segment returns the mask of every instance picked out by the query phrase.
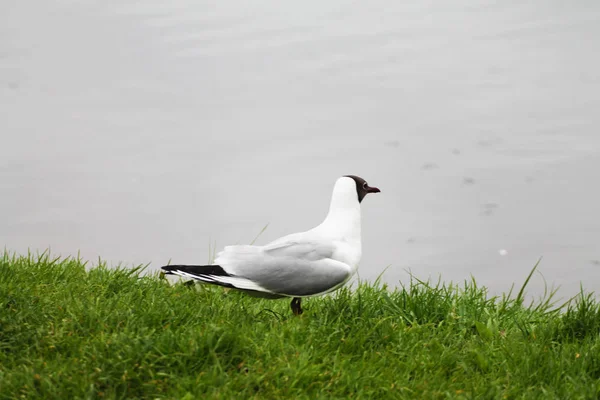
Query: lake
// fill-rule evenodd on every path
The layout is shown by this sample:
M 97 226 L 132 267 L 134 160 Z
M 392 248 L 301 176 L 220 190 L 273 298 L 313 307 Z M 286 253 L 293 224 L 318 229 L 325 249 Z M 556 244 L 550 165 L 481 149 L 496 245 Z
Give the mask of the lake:
M 213 246 L 248 243 L 269 223 L 256 243 L 265 243 L 282 235 L 311 228 L 325 217 L 333 183 L 340 175 L 357 174 L 383 191 L 363 201 L 363 255 L 359 277 L 372 281 L 384 271 L 382 279 L 392 285 L 409 280 L 409 271 L 418 277 L 457 281 L 474 278 L 497 294 L 521 283 L 541 256 L 540 270 L 549 286 L 559 286 L 562 298 L 578 292 L 581 283 L 588 290 L 600 290 L 600 3 L 596 1 L 473 1 L 452 3 L 440 1 L 305 2 L 287 3 L 269 0 L 251 2 L 145 1 L 7 1 L 0 6 L 0 241 L 10 251 L 44 250 L 96 260 L 99 256 L 115 265 L 149 263 L 151 271 L 166 263 L 207 263 Z M 528 292 L 542 294 L 544 280 L 536 274 Z

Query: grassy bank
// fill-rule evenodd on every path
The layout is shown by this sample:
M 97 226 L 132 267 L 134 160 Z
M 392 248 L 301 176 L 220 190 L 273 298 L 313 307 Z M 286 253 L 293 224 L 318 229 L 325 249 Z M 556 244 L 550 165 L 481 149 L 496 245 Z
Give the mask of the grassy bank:
M 224 398 L 580 398 L 597 398 L 600 393 L 600 308 L 590 295 L 583 295 L 556 313 L 547 301 L 525 306 L 519 293 L 503 298 L 488 299 L 485 290 L 472 282 L 459 286 L 430 284 L 414 280 L 405 289 L 390 291 L 378 285 L 361 284 L 353 293 L 343 289 L 332 296 L 306 300 L 304 316 L 292 317 L 287 300 L 259 300 L 231 291 L 203 286 L 171 285 L 157 275 L 139 276 L 139 270 L 111 269 L 101 266 L 87 269 L 79 260 L 42 257 L 17 257 L 6 255 L 0 258 L 0 398 Z

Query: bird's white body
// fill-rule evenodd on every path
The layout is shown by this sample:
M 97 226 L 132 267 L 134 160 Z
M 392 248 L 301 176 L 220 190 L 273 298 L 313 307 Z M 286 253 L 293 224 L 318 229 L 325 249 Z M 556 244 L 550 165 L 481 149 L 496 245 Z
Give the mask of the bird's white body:
M 170 268 L 168 272 L 210 283 L 228 286 L 268 297 L 304 297 L 322 294 L 335 290 L 347 282 L 356 273 L 361 256 L 361 219 L 360 200 L 357 194 L 357 184 L 352 177 L 340 177 L 335 184 L 328 214 L 321 224 L 310 230 L 285 236 L 263 246 L 245 245 L 226 246 L 218 255 L 213 265 L 222 268 L 216 273 L 200 273 L 184 269 Z

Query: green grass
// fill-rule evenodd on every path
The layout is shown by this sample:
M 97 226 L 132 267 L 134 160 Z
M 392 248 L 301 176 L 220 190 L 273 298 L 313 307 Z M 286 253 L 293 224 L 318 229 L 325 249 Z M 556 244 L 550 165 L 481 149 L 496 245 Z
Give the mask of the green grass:
M 293 317 L 287 300 L 259 300 L 233 291 L 204 286 L 172 285 L 157 275 L 142 275 L 140 269 L 111 269 L 102 265 L 90 268 L 77 259 L 52 259 L 47 255 L 22 257 L 6 254 L 0 257 L 0 399 L 32 398 L 63 399 L 90 398 L 216 398 L 231 399 L 254 398 L 437 398 L 561 398 L 597 398 L 600 394 L 600 308 L 592 294 L 583 294 L 557 311 L 548 299 L 525 305 L 524 292 L 491 299 L 473 280 L 460 285 L 423 282 L 414 278 L 406 287 L 391 291 L 381 284 L 360 284 L 354 290 L 342 289 L 334 295 L 306 300 L 302 317 Z

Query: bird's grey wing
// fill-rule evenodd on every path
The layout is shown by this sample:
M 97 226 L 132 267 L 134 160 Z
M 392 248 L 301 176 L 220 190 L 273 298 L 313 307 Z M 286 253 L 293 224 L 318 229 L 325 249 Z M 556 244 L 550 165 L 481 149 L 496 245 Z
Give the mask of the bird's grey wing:
M 215 262 L 237 277 L 244 278 L 252 282 L 270 292 L 291 296 L 307 296 L 324 293 L 338 287 L 349 279 L 351 275 L 351 268 L 347 265 L 331 258 L 336 249 L 334 243 L 330 241 L 311 241 L 295 240 L 286 242 L 279 242 L 265 246 L 229 246 L 221 253 Z

